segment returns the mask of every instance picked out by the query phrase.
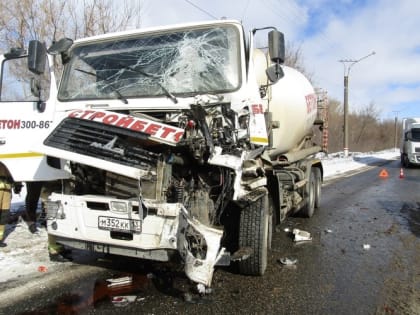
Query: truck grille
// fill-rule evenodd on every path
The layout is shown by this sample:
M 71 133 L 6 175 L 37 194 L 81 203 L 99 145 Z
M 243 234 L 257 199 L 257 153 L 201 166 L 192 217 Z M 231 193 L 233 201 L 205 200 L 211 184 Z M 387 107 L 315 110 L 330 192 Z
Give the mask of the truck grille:
M 113 162 L 147 171 L 156 168 L 158 161 L 161 157 L 161 153 L 154 153 L 139 147 L 139 142 L 147 140 L 147 135 L 139 132 L 91 121 L 68 117 L 62 121 L 44 142 L 45 145 L 64 150 Z

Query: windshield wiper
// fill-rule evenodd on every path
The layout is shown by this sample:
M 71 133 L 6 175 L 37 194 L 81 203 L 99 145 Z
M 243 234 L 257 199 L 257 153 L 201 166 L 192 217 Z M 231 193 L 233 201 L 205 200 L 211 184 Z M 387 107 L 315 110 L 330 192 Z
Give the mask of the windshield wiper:
M 178 101 L 175 95 L 172 94 L 160 81 L 156 80 L 153 81 L 158 84 L 160 88 L 164 91 L 165 95 L 169 98 L 176 104 L 178 103 Z M 126 69 L 143 75 L 150 78 L 155 79 L 159 79 L 159 77 L 145 72 L 141 70 L 133 68 L 132 66 L 129 66 L 119 65 Z
M 124 104 L 128 104 L 128 100 L 120 93 L 120 91 L 111 84 L 110 84 L 110 80 L 106 79 L 101 79 L 101 81 L 105 81 L 105 82 L 109 83 L 108 85 L 117 95 L 119 100 L 120 99 Z M 76 68 L 75 69 L 75 70 L 95 77 L 98 78 L 97 74 L 82 69 Z

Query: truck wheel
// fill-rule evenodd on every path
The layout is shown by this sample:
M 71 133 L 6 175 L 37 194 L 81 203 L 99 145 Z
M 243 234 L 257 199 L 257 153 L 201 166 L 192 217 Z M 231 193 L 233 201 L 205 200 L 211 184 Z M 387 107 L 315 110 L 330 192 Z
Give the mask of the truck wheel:
M 273 201 L 271 197 L 268 197 L 268 237 L 267 246 L 268 250 L 271 250 L 272 248 L 272 239 L 275 227 L 276 227 L 277 223 L 277 218 L 275 212 L 275 207 L 273 203 Z
M 403 167 L 408 168 L 410 167 L 410 163 L 407 155 L 404 155 L 403 160 Z
M 239 247 L 248 247 L 252 249 L 252 253 L 248 259 L 239 261 L 239 270 L 241 274 L 250 275 L 263 275 L 267 266 L 267 259 L 269 236 L 269 221 L 268 196 L 265 194 L 255 201 L 251 203 L 242 209 L 240 218 L 239 237 Z
M 301 214 L 306 217 L 312 217 L 314 213 L 315 203 L 316 180 L 315 179 L 314 169 L 312 168 L 310 172 L 307 185 L 305 187 L 305 205 L 301 210 Z
M 314 206 L 316 209 L 320 208 L 321 198 L 321 187 L 322 185 L 321 170 L 317 167 L 313 169 L 315 178 L 315 202 Z

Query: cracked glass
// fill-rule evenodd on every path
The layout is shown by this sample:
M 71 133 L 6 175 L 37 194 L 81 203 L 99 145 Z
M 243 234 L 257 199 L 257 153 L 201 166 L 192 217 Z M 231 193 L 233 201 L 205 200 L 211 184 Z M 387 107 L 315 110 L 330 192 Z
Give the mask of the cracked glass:
M 59 91 L 59 99 L 63 101 L 116 98 L 124 100 L 137 97 L 153 97 L 157 96 L 186 95 L 229 92 L 239 88 L 241 78 L 240 73 L 240 62 L 239 33 L 235 27 L 227 25 L 223 26 L 190 29 L 181 29 L 158 33 L 144 34 L 136 36 L 115 38 L 111 40 L 78 45 L 71 52 L 71 58 L 64 72 Z

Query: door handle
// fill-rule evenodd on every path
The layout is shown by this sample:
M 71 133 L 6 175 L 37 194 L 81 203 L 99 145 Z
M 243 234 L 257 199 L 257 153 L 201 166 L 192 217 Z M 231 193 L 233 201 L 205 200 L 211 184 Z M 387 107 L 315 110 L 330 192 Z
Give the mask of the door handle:
M 5 145 L 6 143 L 6 139 L 4 138 L 0 138 L 0 145 Z

